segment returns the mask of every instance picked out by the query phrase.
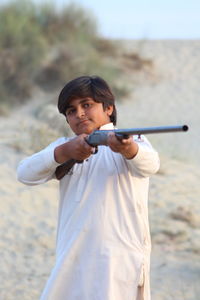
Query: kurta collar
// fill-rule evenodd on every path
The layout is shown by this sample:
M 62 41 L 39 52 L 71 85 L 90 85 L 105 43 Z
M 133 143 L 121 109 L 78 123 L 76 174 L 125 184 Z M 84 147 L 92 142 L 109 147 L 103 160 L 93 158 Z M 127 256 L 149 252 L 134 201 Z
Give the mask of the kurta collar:
M 114 129 L 114 127 L 113 123 L 108 123 L 100 127 L 100 130 L 105 130 Z

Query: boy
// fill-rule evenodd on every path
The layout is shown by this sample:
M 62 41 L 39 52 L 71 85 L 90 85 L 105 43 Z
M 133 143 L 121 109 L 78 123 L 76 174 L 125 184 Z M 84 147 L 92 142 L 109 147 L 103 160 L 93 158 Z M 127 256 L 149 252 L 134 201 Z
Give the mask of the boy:
M 60 194 L 55 265 L 41 297 L 42 300 L 132 300 L 150 299 L 149 280 L 150 242 L 147 205 L 149 177 L 159 169 L 159 159 L 157 154 L 145 137 L 140 138 L 134 137 L 120 141 L 111 133 L 108 138 L 108 146 L 99 146 L 97 154 L 93 154 L 95 150 L 84 141 L 87 135 L 98 129 L 113 129 L 116 122 L 116 111 L 114 97 L 108 85 L 102 78 L 95 76 L 81 76 L 69 82 L 61 91 L 58 101 L 58 108 L 60 113 L 64 114 L 69 125 L 75 134 L 74 138 L 60 138 L 43 150 L 24 160 L 18 166 L 18 179 L 27 185 L 41 184 L 55 177 L 55 171 L 58 166 L 68 160 L 73 159 L 84 162 L 75 164 L 71 170 L 60 180 Z

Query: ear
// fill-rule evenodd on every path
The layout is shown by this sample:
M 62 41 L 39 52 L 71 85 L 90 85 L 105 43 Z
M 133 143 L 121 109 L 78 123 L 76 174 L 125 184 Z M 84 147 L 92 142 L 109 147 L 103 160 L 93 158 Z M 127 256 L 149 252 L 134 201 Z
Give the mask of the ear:
M 107 112 L 108 116 L 111 116 L 113 112 L 113 105 L 111 105 L 105 108 L 107 109 L 105 111 Z

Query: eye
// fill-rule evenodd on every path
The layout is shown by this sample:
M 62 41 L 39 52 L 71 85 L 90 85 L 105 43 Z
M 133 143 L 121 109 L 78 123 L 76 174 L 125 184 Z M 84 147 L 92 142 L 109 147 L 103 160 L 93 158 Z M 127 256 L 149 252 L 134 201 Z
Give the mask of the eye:
M 88 103 L 84 103 L 83 106 L 84 108 L 88 108 L 92 106 L 92 104 L 87 102 Z
M 72 109 L 68 109 L 66 112 L 66 115 L 73 115 L 71 114 L 75 113 L 76 109 L 75 111 L 75 108 L 70 108 Z

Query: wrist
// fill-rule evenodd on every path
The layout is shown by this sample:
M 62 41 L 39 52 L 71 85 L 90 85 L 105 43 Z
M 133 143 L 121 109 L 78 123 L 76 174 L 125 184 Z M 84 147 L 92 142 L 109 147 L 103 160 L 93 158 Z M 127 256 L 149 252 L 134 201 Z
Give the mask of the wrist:
M 138 144 L 134 143 L 133 143 L 124 151 L 123 151 L 122 155 L 127 159 L 132 159 L 137 155 L 139 147 Z
M 56 147 L 54 151 L 54 158 L 56 162 L 61 164 L 67 161 L 67 160 L 71 159 L 71 156 L 68 154 L 70 153 L 69 148 L 69 142 L 68 142 L 66 143 L 65 143 Z

